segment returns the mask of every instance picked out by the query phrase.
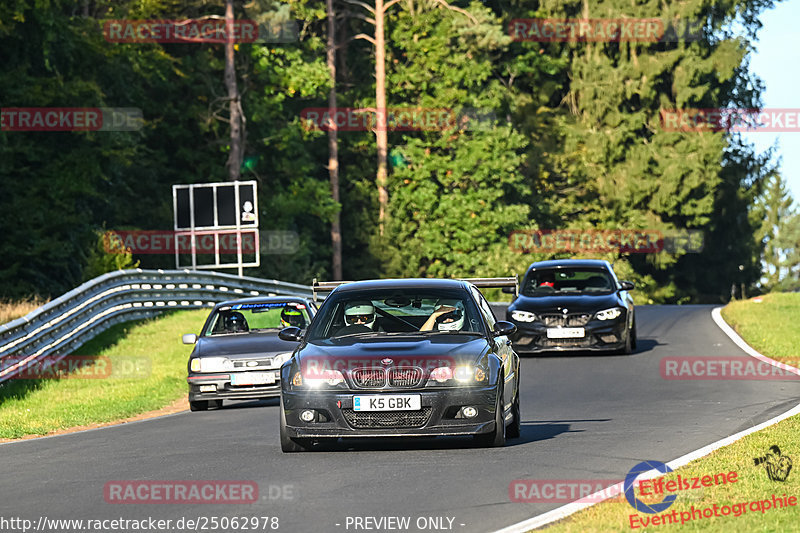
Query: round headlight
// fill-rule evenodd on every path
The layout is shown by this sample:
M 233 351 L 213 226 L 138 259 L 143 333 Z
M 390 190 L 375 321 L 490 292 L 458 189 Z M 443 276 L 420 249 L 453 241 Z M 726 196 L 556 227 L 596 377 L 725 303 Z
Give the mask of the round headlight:
M 511 314 L 512 319 L 516 320 L 520 322 L 533 322 L 537 320 L 537 316 L 531 312 L 518 310 L 514 310 Z

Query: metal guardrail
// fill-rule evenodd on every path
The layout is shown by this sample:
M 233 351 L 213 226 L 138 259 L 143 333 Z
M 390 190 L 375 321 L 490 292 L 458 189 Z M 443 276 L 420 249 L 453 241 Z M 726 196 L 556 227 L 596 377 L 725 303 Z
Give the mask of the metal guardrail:
M 169 309 L 195 309 L 213 306 L 217 302 L 245 297 L 271 295 L 313 296 L 310 286 L 250 277 L 243 277 L 215 272 L 201 272 L 185 270 L 148 270 L 136 269 L 111 272 L 89 281 L 21 318 L 0 326 L 0 383 L 12 378 L 24 367 L 45 358 L 57 359 L 64 357 L 89 340 L 117 323 L 156 316 Z

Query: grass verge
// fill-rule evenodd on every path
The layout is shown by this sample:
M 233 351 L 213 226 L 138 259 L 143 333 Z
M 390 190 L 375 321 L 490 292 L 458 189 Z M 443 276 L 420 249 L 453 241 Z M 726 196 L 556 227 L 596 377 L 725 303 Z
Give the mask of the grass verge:
M 800 324 L 800 293 L 771 293 L 759 298 L 732 302 L 723 308 L 722 315 L 726 322 L 751 346 L 764 355 L 789 364 L 797 363 L 800 359 L 800 328 L 796 325 Z
M 23 300 L 12 300 L 0 299 L 0 325 L 4 324 L 26 315 L 49 301 L 36 296 Z
M 112 422 L 162 408 L 186 394 L 186 362 L 191 349 L 181 343 L 180 334 L 188 332 L 199 332 L 208 310 L 180 311 L 149 320 L 119 324 L 106 331 L 80 348 L 74 355 L 93 356 L 95 360 L 86 360 L 88 366 L 61 379 L 14 379 L 0 386 L 0 438 L 11 439 L 32 435 L 42 435 L 73 427 Z
M 750 531 L 773 532 L 800 531 L 800 414 L 740 439 L 661 478 L 665 481 L 676 480 L 679 475 L 684 479 L 731 472 L 737 473 L 735 482 L 705 487 L 694 489 L 676 491 L 677 499 L 670 507 L 657 514 L 638 512 L 621 496 L 593 506 L 540 530 L 550 533 L 625 531 L 701 531 L 705 532 Z M 796 360 L 797 349 L 800 345 L 800 331 L 796 326 L 800 318 L 800 294 L 771 294 L 763 297 L 761 302 L 750 300 L 733 302 L 723 309 L 723 317 L 748 343 L 764 355 L 788 362 Z M 781 453 L 797 463 L 783 482 L 769 479 L 766 465 L 774 462 L 785 468 L 788 463 L 769 449 L 778 444 Z M 661 502 L 665 494 L 644 496 L 638 488 L 634 494 L 646 504 Z M 787 505 L 780 507 L 773 498 L 794 498 L 795 506 Z M 707 507 L 711 516 L 698 518 L 696 511 L 704 512 Z M 769 457 L 767 462 L 756 466 L 755 458 Z M 651 520 L 656 516 L 661 517 L 656 523 Z M 764 500 L 769 500 L 769 504 L 757 503 Z M 720 517 L 714 513 L 715 504 Z M 722 516 L 727 507 L 729 515 Z M 648 526 L 642 523 L 649 519 Z

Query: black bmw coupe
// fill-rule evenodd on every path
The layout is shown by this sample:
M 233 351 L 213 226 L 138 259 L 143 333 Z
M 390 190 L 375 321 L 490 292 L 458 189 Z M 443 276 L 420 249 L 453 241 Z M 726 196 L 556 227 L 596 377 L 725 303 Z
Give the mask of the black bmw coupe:
M 283 452 L 303 451 L 342 437 L 473 436 L 481 446 L 503 446 L 507 437 L 520 436 L 519 361 L 508 337 L 516 330 L 512 323 L 497 321 L 489 305 L 474 283 L 462 280 L 408 279 L 352 282 L 338 285 L 325 300 L 308 329 L 286 328 L 279 334 L 282 339 L 300 342 L 291 359 L 281 366 L 280 442 Z
M 629 292 L 635 288 L 632 282 L 618 280 L 611 265 L 607 261 L 570 259 L 537 262 L 530 265 L 522 282 L 520 294 L 507 309 L 507 320 L 517 325 L 517 331 L 513 339 L 515 349 L 518 353 L 568 350 L 607 351 L 629 354 L 636 348 L 636 325 L 634 304 Z

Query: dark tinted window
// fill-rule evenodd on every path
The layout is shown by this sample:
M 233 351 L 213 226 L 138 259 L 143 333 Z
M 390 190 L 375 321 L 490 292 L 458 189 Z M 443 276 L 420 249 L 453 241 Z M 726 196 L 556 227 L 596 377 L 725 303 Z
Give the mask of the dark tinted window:
M 539 269 L 529 272 L 523 283 L 522 294 L 526 296 L 545 296 L 555 294 L 582 294 L 609 293 L 614 291 L 614 283 L 612 278 L 605 269 L 582 268 L 563 268 L 561 269 Z

